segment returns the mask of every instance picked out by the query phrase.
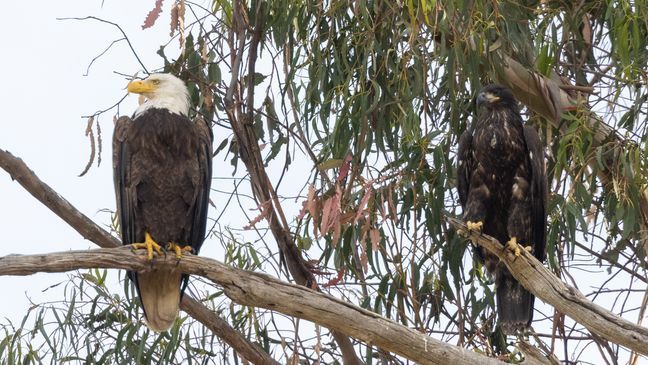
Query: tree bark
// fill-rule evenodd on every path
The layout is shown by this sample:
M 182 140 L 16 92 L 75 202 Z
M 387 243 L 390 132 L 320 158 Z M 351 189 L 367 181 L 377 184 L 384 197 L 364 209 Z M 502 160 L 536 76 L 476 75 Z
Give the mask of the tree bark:
M 578 290 L 564 283 L 547 269 L 531 254 L 522 248 L 520 257 L 515 256 L 498 241 L 492 237 L 468 230 L 467 226 L 460 220 L 446 215 L 446 220 L 458 231 L 464 232 L 473 242 L 486 249 L 493 254 L 497 255 L 500 260 L 506 264 L 512 274 L 523 286 L 537 297 L 584 326 L 593 333 L 601 336 L 614 343 L 619 344 L 644 355 L 648 355 L 648 328 L 636 325 L 591 302 Z
M 377 346 L 384 350 L 392 352 L 421 364 L 503 364 L 503 362 L 438 340 L 385 318 L 375 313 L 353 305 L 344 301 L 303 286 L 287 283 L 263 274 L 246 271 L 228 266 L 212 259 L 187 254 L 180 261 L 173 255 L 156 256 L 149 263 L 143 250 L 132 251 L 127 245 L 118 248 L 63 252 L 38 255 L 11 255 L 0 258 L 0 275 L 29 275 L 39 272 L 61 272 L 79 269 L 102 268 L 115 268 L 142 272 L 150 270 L 154 266 L 158 267 L 167 266 L 188 274 L 202 276 L 222 286 L 226 295 L 234 301 L 242 305 L 265 308 L 320 324 L 328 328 L 364 341 L 369 345 Z

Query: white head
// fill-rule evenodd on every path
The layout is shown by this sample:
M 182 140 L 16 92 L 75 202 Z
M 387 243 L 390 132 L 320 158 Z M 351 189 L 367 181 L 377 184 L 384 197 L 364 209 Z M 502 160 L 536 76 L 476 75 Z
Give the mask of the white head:
M 135 80 L 130 82 L 127 87 L 127 90 L 132 93 L 137 93 L 142 95 L 147 99 L 135 110 L 135 118 L 149 108 L 161 108 L 168 109 L 170 112 L 187 116 L 190 107 L 188 90 L 184 82 L 172 74 L 159 74 L 152 74 L 143 80 Z

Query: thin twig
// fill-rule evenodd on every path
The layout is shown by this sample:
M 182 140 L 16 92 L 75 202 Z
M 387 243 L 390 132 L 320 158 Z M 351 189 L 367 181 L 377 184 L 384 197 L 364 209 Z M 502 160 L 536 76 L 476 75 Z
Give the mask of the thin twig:
M 135 50 L 128 37 L 121 27 L 117 24 L 97 17 L 91 16 L 84 17 L 75 17 L 55 18 L 58 20 L 77 20 L 82 21 L 91 19 L 94 20 L 115 26 L 120 31 L 127 42 L 133 54 L 144 71 L 149 74 L 148 70 L 140 59 Z
M 101 53 L 94 57 L 88 65 L 85 74 L 82 76 L 87 76 L 89 75 L 89 71 L 94 62 L 104 55 L 115 44 L 124 40 L 128 40 L 125 38 L 121 38 L 111 42 L 109 46 L 104 49 Z

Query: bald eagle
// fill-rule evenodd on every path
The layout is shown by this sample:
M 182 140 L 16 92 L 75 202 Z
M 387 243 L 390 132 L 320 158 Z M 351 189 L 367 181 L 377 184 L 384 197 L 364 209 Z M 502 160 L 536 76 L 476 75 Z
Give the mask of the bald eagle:
M 198 253 L 205 237 L 211 177 L 212 133 L 207 123 L 201 118 L 190 119 L 188 91 L 183 81 L 171 74 L 152 74 L 148 78 L 130 82 L 127 87 L 129 92 L 143 95 L 146 99 L 136 110 L 132 118 L 122 117 L 116 121 L 113 143 L 113 163 L 117 208 L 123 244 L 147 250 L 147 259 L 152 261 L 154 251 L 161 255 L 163 250 L 173 252 L 179 258 L 187 251 Z M 188 282 L 188 277 L 175 270 L 154 268 L 147 272 L 128 272 L 129 277 L 134 283 L 140 298 L 148 326 L 155 331 L 164 331 L 170 328 L 178 314 L 180 301 Z
M 541 263 L 545 257 L 546 209 L 547 181 L 542 143 L 536 131 L 530 126 L 524 126 L 517 103 L 510 89 L 497 85 L 489 85 L 482 89 L 476 98 L 479 114 L 474 123 L 460 137 L 458 149 L 458 190 L 464 218 L 470 230 L 477 230 L 494 237 L 511 249 L 516 255 L 520 254 L 519 244 L 526 246 Z M 481 248 L 477 248 L 475 252 L 495 281 L 498 320 L 503 333 L 508 334 L 526 330 L 532 321 L 535 296 L 530 293 L 514 278 L 506 267 L 496 256 Z

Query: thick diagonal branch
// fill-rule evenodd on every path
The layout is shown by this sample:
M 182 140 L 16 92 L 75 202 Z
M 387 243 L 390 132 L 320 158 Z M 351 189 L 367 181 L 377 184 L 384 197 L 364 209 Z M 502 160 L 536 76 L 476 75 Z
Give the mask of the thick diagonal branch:
M 242 305 L 265 308 L 314 322 L 412 360 L 421 364 L 504 364 L 499 361 L 456 346 L 445 343 L 383 317 L 375 313 L 353 305 L 344 301 L 299 285 L 290 284 L 260 273 L 251 272 L 231 267 L 212 259 L 188 254 L 178 261 L 173 255 L 156 256 L 152 263 L 147 260 L 143 252 L 134 252 L 128 246 L 119 248 L 72 251 L 39 255 L 12 255 L 0 258 L 0 275 L 28 275 L 40 272 L 60 272 L 79 269 L 100 268 L 113 268 L 138 271 L 149 271 L 152 266 L 159 267 L 166 266 L 188 274 L 202 276 L 223 287 L 225 294 L 234 301 Z
M 79 211 L 50 187 L 39 179 L 24 163 L 21 159 L 17 158 L 7 151 L 0 149 L 0 166 L 15 180 L 31 194 L 67 223 L 85 238 L 101 247 L 109 248 L 122 246 L 120 241 L 108 233 Z M 217 336 L 227 343 L 242 357 L 255 364 L 271 365 L 269 364 L 280 364 L 274 360 L 264 351 L 250 342 L 245 337 L 212 311 L 186 294 L 181 301 L 181 309 L 207 327 Z
M 498 241 L 492 237 L 474 232 L 469 232 L 467 227 L 461 220 L 446 215 L 446 220 L 458 231 L 466 232 L 472 241 L 496 255 L 506 265 L 517 280 L 534 295 L 584 326 L 593 333 L 602 336 L 611 342 L 619 344 L 644 355 L 648 355 L 648 328 L 636 325 L 591 302 L 578 290 L 562 282 L 539 262 L 536 258 L 525 250 L 521 250 L 521 255 L 517 258 Z

